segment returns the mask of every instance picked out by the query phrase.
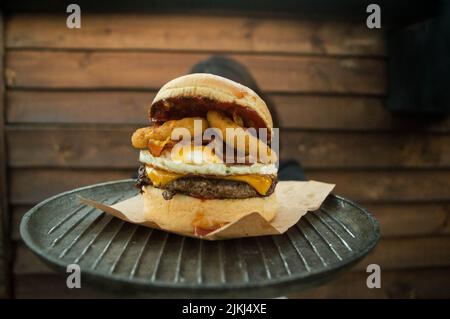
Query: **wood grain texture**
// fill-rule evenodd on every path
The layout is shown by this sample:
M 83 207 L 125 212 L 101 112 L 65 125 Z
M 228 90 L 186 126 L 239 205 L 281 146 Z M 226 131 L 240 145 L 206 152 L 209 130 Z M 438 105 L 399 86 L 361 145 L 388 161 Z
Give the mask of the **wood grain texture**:
M 394 131 L 405 130 L 417 132 L 426 131 L 446 132 L 450 131 L 450 116 L 434 118 L 403 116 L 392 114 L 386 109 L 384 99 L 380 98 L 375 98 L 351 96 L 298 95 L 277 94 L 269 95 L 269 101 L 273 102 L 280 119 L 280 126 L 286 128 L 320 129 L 327 130 L 347 130 L 370 131 Z
M 443 267 L 450 266 L 450 237 L 445 237 L 404 238 L 382 238 L 374 250 L 365 258 L 355 266 L 354 270 L 361 270 L 365 271 L 368 264 L 378 264 L 384 270 L 391 270 L 432 267 Z M 54 272 L 21 242 L 17 242 L 16 246 L 14 270 L 14 274 L 29 274 L 52 273 Z
M 14 274 L 40 274 L 57 273 L 52 269 L 43 261 L 28 248 L 24 243 L 20 242 L 15 242 L 15 254 L 14 269 L 13 267 Z
M 450 237 L 431 237 L 409 238 L 382 238 L 374 250 L 357 265 L 355 267 L 356 270 L 366 270 L 368 264 L 378 264 L 383 270 L 398 269 L 423 268 L 430 266 L 437 267 L 450 265 Z
M 2 75 L 0 78 L 0 298 L 5 298 L 10 296 L 10 245 L 9 232 L 10 218 L 8 210 L 7 191 L 7 164 L 6 145 L 4 128 L 5 126 L 5 109 L 6 111 L 5 100 L 4 65 L 4 19 L 3 14 L 0 10 L 0 74 Z
M 193 65 L 208 58 L 209 54 L 152 52 L 105 52 L 93 51 L 75 52 L 57 51 L 9 50 L 6 56 L 6 77 L 8 87 L 14 88 L 91 89 L 95 88 L 156 89 L 171 79 L 187 73 Z M 386 65 L 384 60 L 364 58 L 335 58 L 311 56 L 297 56 L 233 54 L 229 56 L 240 62 L 251 71 L 261 89 L 267 92 L 290 92 L 351 93 L 382 95 L 386 94 Z
M 40 129 L 32 128 L 23 130 L 17 135 L 14 133 L 8 135 L 8 144 L 11 151 L 10 165 L 14 167 L 21 156 L 26 163 L 22 162 L 22 167 L 44 166 L 51 167 L 69 167 L 73 164 L 80 167 L 89 167 L 106 168 L 110 167 L 121 168 L 129 168 L 136 167 L 139 151 L 135 150 L 131 147 L 131 135 L 134 130 L 133 128 L 107 129 L 86 128 L 82 130 L 77 129 L 49 128 L 44 134 L 39 134 Z M 13 155 L 15 149 L 22 154 Z M 31 144 L 26 141 L 33 141 Z M 27 143 L 29 147 L 24 147 Z M 33 157 L 28 155 L 33 153 Z M 17 132 L 15 128 L 13 131 Z
M 397 133 L 321 132 L 283 130 L 280 135 L 281 151 L 280 158 L 285 159 L 296 159 L 306 168 L 450 168 L 450 135 L 434 134 Z M 12 126 L 7 128 L 8 155 L 9 165 L 13 167 L 86 167 L 111 168 L 135 168 L 139 152 L 131 147 L 130 136 L 136 127 L 104 128 L 89 127 L 81 128 L 73 128 L 55 127 L 39 128 L 27 126 L 23 127 Z
M 366 283 L 368 274 L 365 272 L 349 272 L 343 275 L 339 278 L 318 288 L 289 296 L 289 298 L 384 298 L 404 298 L 408 299 L 423 298 L 450 298 L 450 291 L 448 288 L 450 284 L 449 268 L 444 267 L 442 268 L 432 268 L 412 270 L 382 271 L 382 284 L 380 289 L 368 289 Z
M 114 295 L 99 290 L 82 284 L 82 289 L 68 289 L 66 283 L 67 277 L 63 274 L 51 274 L 39 274 L 19 275 L 15 276 L 15 298 L 24 299 L 22 298 L 43 299 L 83 299 L 106 298 L 114 298 Z
M 317 288 L 303 292 L 296 293 L 288 296 L 290 298 L 403 298 L 450 298 L 450 292 L 448 288 L 450 284 L 449 267 L 434 268 L 407 270 L 382 271 L 382 285 L 380 289 L 368 289 L 366 285 L 367 273 L 359 271 L 347 272 L 336 279 Z M 57 274 L 48 274 L 44 275 L 29 274 L 16 276 L 16 298 L 112 298 L 117 296 L 100 289 L 86 286 L 81 289 L 68 289 L 65 284 L 66 276 Z
M 376 217 L 380 224 L 381 237 L 404 236 L 416 236 L 439 235 L 450 235 L 450 203 L 412 203 L 382 204 L 361 204 Z
M 428 170 L 413 171 L 407 170 L 372 170 L 368 171 L 360 170 L 345 171 L 339 170 L 311 170 L 306 173 L 308 179 L 332 183 L 336 183 L 335 193 L 359 202 L 395 202 L 409 202 L 413 201 L 418 202 L 448 201 L 450 194 L 450 171 Z
M 22 204 L 35 204 L 53 195 L 69 190 L 80 187 L 98 183 L 129 178 L 136 177 L 138 171 L 134 170 L 100 170 L 96 169 L 78 170 L 64 170 L 53 168 L 47 169 L 14 169 L 10 170 L 11 174 L 10 185 L 10 199 L 11 203 Z
M 384 203 L 411 202 L 440 202 L 447 201 L 450 196 L 450 171 L 440 170 L 412 171 L 368 170 L 311 170 L 306 174 L 309 179 L 332 183 L 336 183 L 335 193 L 359 202 Z M 14 168 L 9 170 L 11 175 L 9 187 L 10 204 L 35 204 L 51 196 L 67 190 L 100 182 L 129 178 L 136 176 L 137 169 L 116 169 L 112 170 L 100 169 L 69 169 L 47 168 Z
M 31 205 L 15 205 L 10 208 L 12 217 L 11 220 L 11 239 L 14 240 L 21 240 L 20 231 L 20 224 L 21 220 L 26 212 L 34 206 Z
M 383 33 L 367 29 L 360 24 L 327 21 L 323 22 L 300 19 L 257 17 L 248 17 L 159 14 L 137 14 L 131 18 L 127 15 L 101 15 L 83 14 L 83 27 L 75 32 L 67 28 L 60 16 L 50 15 L 29 15 L 19 14 L 10 16 L 6 23 L 6 47 L 11 48 L 54 48 L 77 49 L 87 48 L 94 49 L 161 49 L 224 52 L 240 52 L 330 54 L 368 56 L 385 55 Z
M 97 91 L 91 92 L 87 91 L 81 92 L 11 91 L 7 91 L 7 121 L 10 123 L 78 123 L 101 124 L 133 124 L 148 125 L 147 112 L 148 108 L 155 95 L 155 92 L 141 92 L 137 91 L 133 92 L 122 91 L 112 92 L 105 91 L 101 92 Z
M 282 131 L 280 135 L 281 152 L 280 157 L 285 159 L 293 158 L 299 161 L 306 169 L 317 168 L 346 168 L 350 169 L 367 168 L 388 168 L 392 169 L 401 168 L 446 168 L 450 166 L 450 136 L 442 135 L 433 135 L 410 133 L 395 133 L 391 134 L 375 133 L 350 133 L 328 132 Z
M 438 118 L 417 118 L 393 115 L 386 110 L 383 99 L 366 97 L 283 94 L 269 94 L 266 99 L 274 108 L 280 120 L 279 126 L 283 128 L 317 129 L 330 130 L 387 131 L 396 131 L 400 130 L 417 131 L 450 132 L 450 117 Z M 148 107 L 153 99 L 156 92 L 124 91 L 79 91 L 75 92 L 47 91 L 10 91 L 6 94 L 7 118 L 7 123 L 77 123 L 124 124 L 146 125 L 148 121 L 146 116 Z

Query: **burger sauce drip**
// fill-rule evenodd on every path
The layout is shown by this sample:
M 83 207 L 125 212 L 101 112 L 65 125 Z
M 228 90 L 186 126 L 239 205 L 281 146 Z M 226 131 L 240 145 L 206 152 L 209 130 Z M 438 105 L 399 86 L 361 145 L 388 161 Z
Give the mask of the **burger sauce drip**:
M 217 227 L 210 229 L 205 229 L 198 227 L 194 227 L 194 235 L 201 237 L 203 237 L 216 230 L 220 228 L 220 226 L 217 226 Z
M 225 224 L 223 223 L 218 223 L 213 220 L 209 219 L 204 216 L 204 213 L 197 213 L 194 219 L 191 224 L 194 228 L 194 234 L 201 237 L 205 236 L 214 231 L 220 228 Z

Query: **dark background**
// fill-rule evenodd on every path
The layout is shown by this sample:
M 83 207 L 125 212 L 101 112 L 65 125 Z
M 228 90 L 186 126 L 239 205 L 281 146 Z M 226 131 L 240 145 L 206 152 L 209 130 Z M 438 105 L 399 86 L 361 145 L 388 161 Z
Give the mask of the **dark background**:
M 82 11 L 82 29 L 66 29 L 66 1 L 7 1 L 2 8 L 0 42 L 2 80 L 0 134 L 2 229 L 0 276 L 0 297 L 101 297 L 105 295 L 92 289 L 67 290 L 64 278 L 48 268 L 24 246 L 18 233 L 19 220 L 28 209 L 45 198 L 68 189 L 99 182 L 130 177 L 136 172 L 138 154 L 130 147 L 130 135 L 136 127 L 146 125 L 146 110 L 157 89 L 168 80 L 188 72 L 194 64 L 214 54 L 224 54 L 244 64 L 252 73 L 263 92 L 272 101 L 279 116 L 282 133 L 282 158 L 300 160 L 308 178 L 337 184 L 336 192 L 365 206 L 380 220 L 382 238 L 375 251 L 351 271 L 323 287 L 290 297 L 356 297 L 379 298 L 450 297 L 450 120 L 444 114 L 448 108 L 448 38 L 441 27 L 448 21 L 444 2 L 420 1 L 376 1 L 382 7 L 382 30 L 370 30 L 365 26 L 367 1 L 250 1 L 242 5 L 240 1 L 213 2 L 209 1 L 172 2 L 154 1 L 78 1 Z M 382 267 L 382 289 L 368 290 L 365 284 L 365 267 L 375 262 Z

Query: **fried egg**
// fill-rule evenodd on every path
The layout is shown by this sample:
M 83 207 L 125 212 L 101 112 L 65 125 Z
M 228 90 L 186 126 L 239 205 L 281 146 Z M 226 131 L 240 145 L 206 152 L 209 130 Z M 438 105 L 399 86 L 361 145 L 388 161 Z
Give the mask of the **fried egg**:
M 201 150 L 197 148 L 193 148 L 190 152 L 184 151 L 172 156 L 170 149 L 165 151 L 159 157 L 155 157 L 147 150 L 141 150 L 140 152 L 139 161 L 145 164 L 150 165 L 163 170 L 184 174 L 215 175 L 219 176 L 238 175 L 250 174 L 267 175 L 276 175 L 278 170 L 276 164 L 268 164 L 256 163 L 249 165 L 226 165 L 217 157 L 209 151 Z

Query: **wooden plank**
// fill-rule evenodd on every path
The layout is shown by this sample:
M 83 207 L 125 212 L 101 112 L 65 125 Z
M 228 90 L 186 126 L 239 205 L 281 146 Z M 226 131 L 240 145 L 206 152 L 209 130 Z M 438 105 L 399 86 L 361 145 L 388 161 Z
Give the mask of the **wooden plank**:
M 16 241 L 21 240 L 20 231 L 20 223 L 22 218 L 27 211 L 33 207 L 32 205 L 15 205 L 10 208 L 11 214 L 11 239 Z
M 355 266 L 355 270 L 366 270 L 368 264 L 378 264 L 384 270 L 398 269 L 421 268 L 430 267 L 450 266 L 450 237 L 446 236 L 444 237 L 431 237 L 409 238 L 383 238 L 369 255 Z
M 401 170 L 354 170 L 350 171 L 334 170 L 310 170 L 305 173 L 308 179 L 332 183 L 337 185 L 334 192 L 359 202 L 405 202 L 410 201 L 419 202 L 448 201 L 450 197 L 450 171 L 428 170 L 415 171 Z
M 447 201 L 450 197 L 450 171 L 438 170 L 413 171 L 367 170 L 309 170 L 306 175 L 310 179 L 337 184 L 335 193 L 349 198 L 359 202 L 387 202 L 391 203 L 411 201 L 418 202 L 426 202 Z M 9 198 L 11 204 L 34 204 L 60 192 L 95 183 L 120 179 L 136 176 L 136 169 L 125 170 L 121 169 L 108 170 L 102 169 L 67 169 L 45 168 L 14 168 L 10 170 Z
M 134 124 L 144 125 L 148 124 L 147 113 L 148 108 L 155 96 L 155 92 L 110 92 L 106 91 L 102 92 L 88 92 L 90 91 L 79 92 L 13 91 L 9 90 L 7 93 L 7 121 L 10 123 L 82 123 L 105 124 Z
M 291 158 L 299 160 L 305 168 L 450 168 L 450 135 L 435 134 L 397 133 L 365 133 L 294 131 L 281 131 L 281 158 Z M 9 126 L 7 132 L 9 163 L 10 167 L 71 167 L 132 168 L 136 166 L 138 151 L 131 147 L 130 137 L 135 127 L 103 128 L 94 128 L 90 127 L 80 128 L 46 127 L 23 127 Z
M 3 74 L 0 77 L 0 298 L 5 298 L 10 296 L 10 247 L 9 232 L 10 218 L 8 210 L 7 191 L 7 175 L 6 159 L 7 161 L 5 134 L 5 97 L 4 68 L 4 23 L 3 14 L 0 10 L 0 74 Z
M 268 96 L 268 101 L 274 103 L 276 111 L 279 115 L 281 127 L 290 128 L 317 129 L 348 130 L 371 131 L 379 131 L 408 130 L 417 132 L 420 131 L 431 131 L 446 132 L 450 131 L 450 117 L 428 118 L 417 118 L 404 116 L 396 116 L 386 110 L 384 100 L 379 98 L 360 97 L 350 96 L 296 95 L 273 94 Z
M 433 267 L 445 267 L 450 266 L 450 237 L 444 237 L 405 238 L 382 238 L 376 248 L 364 259 L 355 266 L 354 270 L 360 270 L 365 271 L 368 264 L 378 264 L 384 270 L 394 270 Z M 18 241 L 15 253 L 14 274 L 22 274 L 53 273 L 53 270 L 44 263 L 21 242 Z
M 385 54 L 383 33 L 367 29 L 361 24 L 286 18 L 219 16 L 160 14 L 117 15 L 105 14 L 99 15 L 83 14 L 83 27 L 75 32 L 67 28 L 60 16 L 43 14 L 37 15 L 18 14 L 10 17 L 6 22 L 6 47 L 13 48 L 115 49 L 158 49 L 206 51 L 284 53 L 296 54 L 301 53 L 315 54 L 364 55 L 372 56 Z
M 13 130 L 18 133 L 7 134 L 9 148 L 12 153 L 9 159 L 10 166 L 15 166 L 14 161 L 19 160 L 23 164 L 18 167 L 43 166 L 68 167 L 72 166 L 106 168 L 110 167 L 121 168 L 132 168 L 136 167 L 139 152 L 131 147 L 131 135 L 134 130 L 133 128 L 104 129 L 100 128 L 72 129 L 54 128 L 50 128 L 40 134 L 38 130 L 31 128 L 17 131 Z M 25 146 L 26 141 L 32 138 L 34 146 Z M 24 156 L 30 159 L 28 160 L 22 157 Z M 28 155 L 34 153 L 32 157 Z
M 386 110 L 383 99 L 378 98 L 362 97 L 312 95 L 297 95 L 269 94 L 266 101 L 274 107 L 280 121 L 280 127 L 286 128 L 373 131 L 389 131 L 398 130 L 450 132 L 450 117 L 435 119 L 418 119 L 394 116 Z M 148 123 L 145 115 L 150 104 L 154 97 L 155 92 L 123 91 L 85 91 L 77 92 L 45 91 L 21 91 L 9 90 L 6 95 L 7 101 L 7 122 L 12 123 L 93 123 L 116 124 L 134 124 L 144 125 Z
M 380 228 L 382 237 L 403 236 L 409 236 L 446 235 L 450 234 L 450 203 L 417 203 L 395 204 L 372 204 L 362 205 L 371 212 L 376 217 L 380 224 Z
M 88 51 L 82 52 L 18 50 L 10 50 L 6 56 L 6 69 L 7 86 L 16 88 L 89 89 L 95 88 L 156 89 L 175 77 L 186 74 L 193 65 L 209 57 L 207 54 L 191 53 L 143 52 L 138 51 L 126 52 L 110 52 Z M 269 92 L 350 93 L 382 95 L 386 94 L 386 62 L 380 59 L 358 58 L 336 58 L 312 56 L 302 56 L 234 54 L 230 56 L 240 62 L 250 70 L 262 90 Z
M 82 282 L 81 283 L 81 289 L 68 289 L 66 283 L 67 278 L 65 274 L 51 274 L 32 274 L 15 276 L 15 298 L 38 299 L 83 299 L 106 298 L 113 298 L 114 295 L 89 286 Z
M 302 292 L 292 294 L 287 297 L 292 298 L 407 298 L 450 298 L 450 291 L 448 288 L 450 284 L 449 268 L 430 268 L 426 269 L 403 270 L 393 271 L 382 271 L 382 284 L 380 289 L 368 289 L 366 285 L 367 273 L 363 272 L 348 272 L 340 276 L 334 280 L 319 287 Z M 98 298 L 125 297 L 123 294 L 119 296 L 86 286 L 81 289 L 67 289 L 64 275 L 48 274 L 31 274 L 14 276 L 16 298 Z
M 450 164 L 450 136 L 441 135 L 409 133 L 349 133 L 327 132 L 283 131 L 280 135 L 281 150 L 280 157 L 297 159 L 306 168 L 346 168 L 350 169 L 361 168 L 387 168 L 391 169 L 400 168 L 448 168 Z
M 303 299 L 308 298 L 409 298 L 450 298 L 450 291 L 448 288 L 450 284 L 449 268 L 430 268 L 426 269 L 389 271 L 382 271 L 380 289 L 368 289 L 366 283 L 368 274 L 364 272 L 349 272 L 341 276 L 335 280 L 320 287 L 307 291 L 294 294 L 288 298 L 299 298 Z
M 49 197 L 58 193 L 80 187 L 103 182 L 136 177 L 136 170 L 106 170 L 96 169 L 78 170 L 42 169 L 26 169 L 22 168 L 11 170 L 10 188 L 10 199 L 11 203 L 28 205 L 37 203 Z
M 56 272 L 52 269 L 43 261 L 27 247 L 24 243 L 20 242 L 15 242 L 15 257 L 13 269 L 14 274 L 51 274 Z
M 377 219 L 380 224 L 381 234 L 383 238 L 391 237 L 410 236 L 450 235 L 450 204 L 446 203 L 422 203 L 372 204 L 367 204 L 362 203 L 362 206 L 369 210 Z M 22 217 L 32 206 L 26 205 L 14 205 L 11 207 L 12 221 L 12 226 L 11 235 L 13 240 L 20 240 L 19 228 Z

